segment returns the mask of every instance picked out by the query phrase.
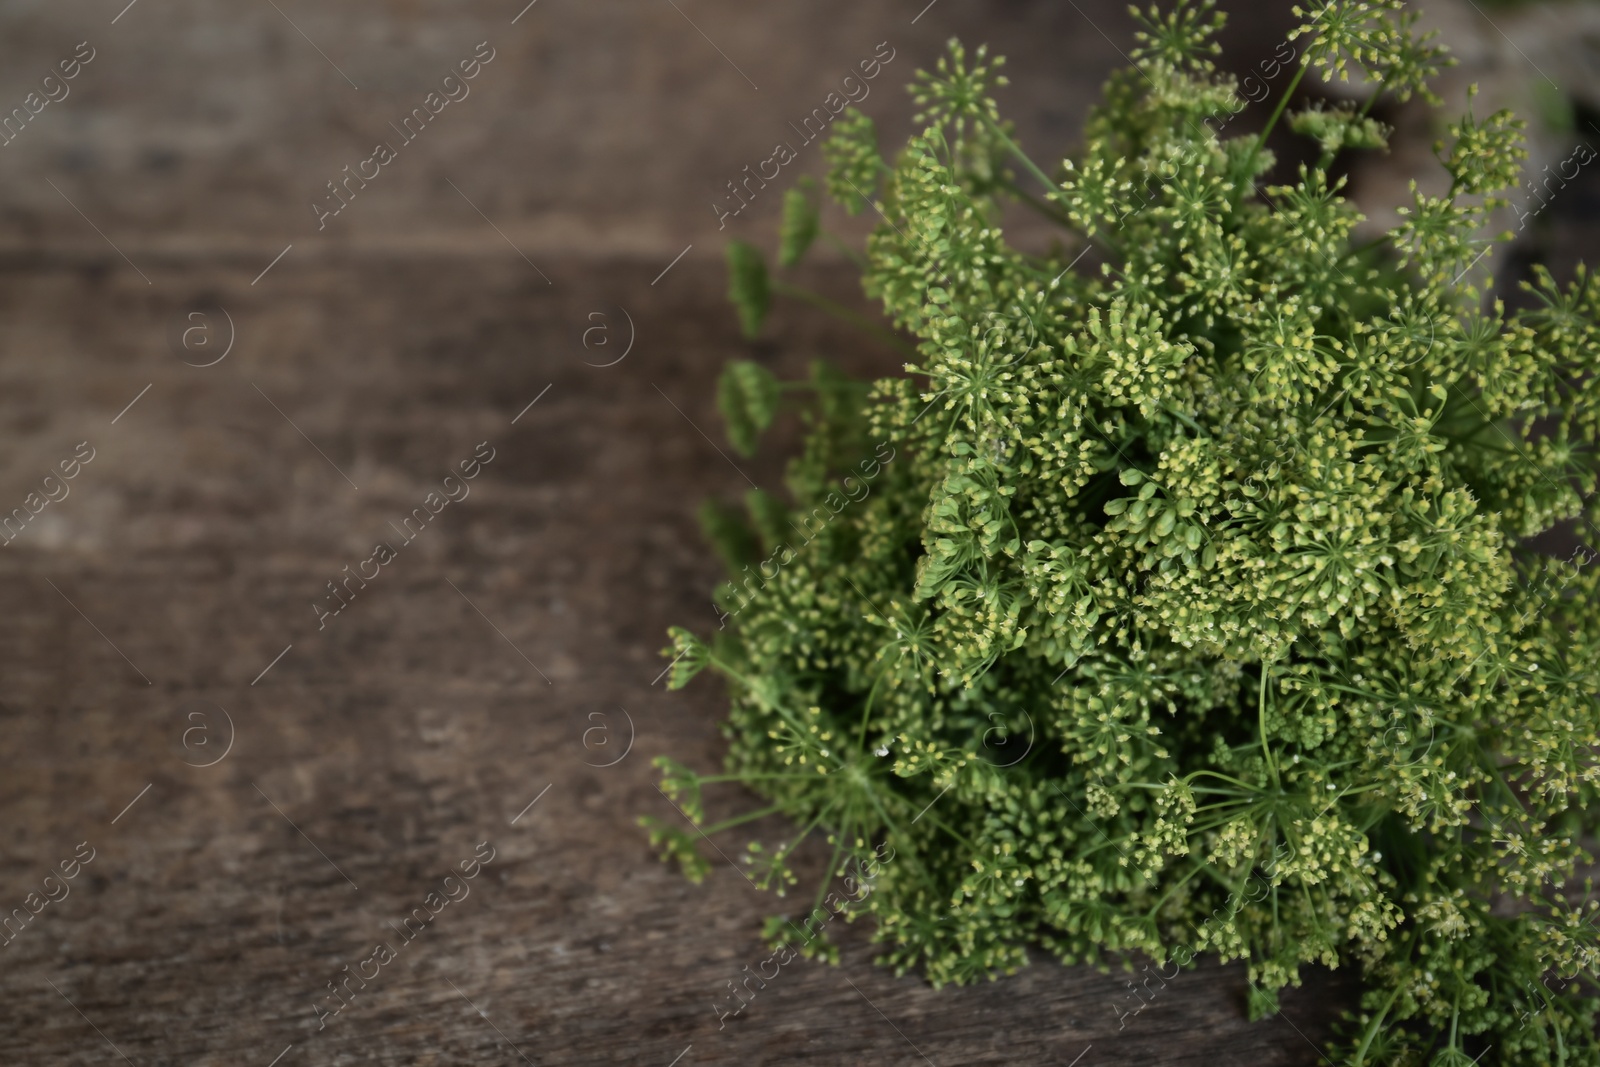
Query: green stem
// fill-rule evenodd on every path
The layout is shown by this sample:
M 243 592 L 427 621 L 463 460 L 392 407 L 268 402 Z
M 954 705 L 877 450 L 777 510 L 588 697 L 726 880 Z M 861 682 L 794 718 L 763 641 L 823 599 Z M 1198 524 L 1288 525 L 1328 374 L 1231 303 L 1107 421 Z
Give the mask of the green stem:
M 808 823 L 797 837 L 786 847 L 777 854 L 774 859 L 774 866 L 787 858 L 809 835 L 816 827 L 832 810 L 832 805 L 825 807 Z
M 769 807 L 725 820 L 709 827 L 702 828 L 701 832 L 708 835 L 781 811 L 781 806 L 774 805 Z
M 808 303 L 839 319 L 867 332 L 899 350 L 911 358 L 917 358 L 917 352 L 899 337 L 863 316 L 812 291 L 780 281 L 775 280 L 770 284 L 774 292 Z
M 1027 204 L 1042 216 L 1070 229 L 1071 222 L 1065 215 L 1047 203 L 1038 199 L 1014 183 L 1007 183 L 1006 188 L 1020 200 Z
M 1109 255 L 1117 255 L 1117 249 L 1108 238 L 1103 239 L 1085 233 L 1063 215 L 1058 215 L 1048 207 L 1049 200 L 1058 193 L 1061 187 L 1047 175 L 1004 131 L 996 122 L 984 115 L 982 121 L 1022 165 L 1047 191 L 1044 204 L 1038 204 L 1015 183 L 1008 183 L 1008 188 L 1026 202 L 1064 227 L 1083 237 L 1087 243 L 1094 245 Z
M 1197 836 L 1227 825 L 1240 817 L 1236 812 L 1212 819 L 1204 822 L 1194 822 L 1185 828 L 1190 836 Z
M 1284 111 L 1308 68 L 1308 63 L 1303 61 L 1278 103 L 1276 108 L 1258 137 L 1250 153 L 1250 164 L 1245 171 L 1247 180 L 1253 180 L 1254 165 L 1265 145 L 1270 134 Z
M 821 904 L 834 878 L 834 868 L 843 845 L 844 833 L 842 827 L 836 836 L 835 847 L 810 910 L 807 915 L 813 915 Z
M 872 706 L 878 686 L 888 671 L 887 665 L 880 671 L 871 688 L 865 702 L 859 733 L 857 747 L 863 748 Z
M 1341 797 L 1358 795 L 1375 790 L 1388 788 L 1387 783 L 1376 783 L 1358 788 L 1348 788 L 1341 791 L 1337 794 Z
M 1163 410 L 1202 437 L 1209 436 L 1206 431 L 1187 415 L 1175 409 L 1170 405 L 1164 405 Z
M 987 127 L 1031 174 L 1053 195 L 1059 186 L 1041 170 L 1004 131 L 991 117 L 984 115 L 981 119 Z
M 1389 242 L 1391 235 L 1387 232 L 1350 250 L 1347 255 L 1351 257 L 1358 257 L 1363 254 L 1372 249 Z
M 907 859 L 910 866 L 924 886 L 928 888 L 933 896 L 939 896 L 941 891 L 935 880 L 931 871 L 925 866 L 912 849 L 912 843 L 908 835 L 901 831 L 879 799 L 875 790 L 868 789 L 865 793 L 871 806 L 875 810 L 890 834 L 905 845 L 904 855 Z M 897 850 L 896 856 L 903 854 Z
M 1272 117 L 1267 118 L 1267 125 L 1261 127 L 1261 135 L 1256 140 L 1256 145 L 1250 151 L 1250 162 L 1254 163 L 1264 147 L 1267 147 L 1267 137 L 1278 124 L 1278 118 L 1283 118 L 1283 108 L 1290 106 L 1290 98 L 1298 88 L 1302 78 L 1306 77 L 1306 62 L 1301 62 L 1301 69 L 1295 71 L 1288 87 L 1278 99 L 1278 106 L 1272 109 Z
M 869 269 L 870 265 L 865 255 L 850 246 L 834 234 L 824 231 L 822 235 L 823 239 L 849 258 L 864 272 Z
M 1270 663 L 1262 661 L 1258 703 L 1258 720 L 1262 750 L 1275 786 L 1281 786 L 1278 771 L 1270 750 L 1265 719 L 1267 684 L 1270 671 Z
M 757 780 L 778 779 L 813 779 L 820 776 L 815 773 L 781 773 L 749 774 L 740 773 L 709 776 L 695 776 L 700 784 L 726 782 L 730 781 L 744 783 Z
M 1194 778 L 1203 775 L 1217 778 L 1239 786 L 1253 795 L 1262 792 L 1259 788 L 1250 784 L 1216 771 L 1208 770 L 1198 770 L 1185 777 L 1185 783 Z
M 1192 865 L 1191 870 L 1172 886 L 1150 910 L 1147 915 L 1153 918 L 1159 910 L 1171 897 L 1175 893 L 1190 880 L 1200 873 L 1205 866 L 1205 863 L 1197 862 Z
M 929 811 L 922 816 L 926 818 L 936 827 L 943 831 L 975 853 L 980 851 L 979 847 L 967 838 L 943 822 L 940 818 Z
M 1387 78 L 1380 80 L 1377 90 L 1369 95 L 1358 114 L 1358 119 L 1365 118 L 1387 90 Z M 1364 77 L 1367 72 L 1363 69 Z
M 1254 796 L 1255 792 L 1244 792 L 1201 787 L 1197 788 L 1191 787 L 1193 792 L 1200 794 L 1239 797 Z M 1150 782 L 1130 782 L 1119 783 L 1125 788 L 1136 788 L 1157 791 L 1167 788 L 1167 784 Z M 1209 807 L 1223 806 L 1222 804 L 1201 806 L 1195 810 L 1205 810 Z
M 809 731 L 808 726 L 791 717 L 789 710 L 766 696 L 745 674 L 713 654 L 708 659 L 708 663 L 729 678 L 738 682 L 762 705 L 785 722 L 803 743 L 808 743 Z M 843 761 L 833 756 L 823 756 L 834 764 L 834 769 L 842 769 L 844 765 Z

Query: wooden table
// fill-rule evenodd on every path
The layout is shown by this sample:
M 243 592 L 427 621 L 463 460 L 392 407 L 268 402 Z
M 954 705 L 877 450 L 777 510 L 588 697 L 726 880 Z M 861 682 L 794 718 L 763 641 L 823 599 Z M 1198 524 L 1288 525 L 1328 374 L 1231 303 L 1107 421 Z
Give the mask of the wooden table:
M 747 487 L 724 456 L 711 394 L 722 361 L 751 354 L 791 372 L 824 353 L 860 374 L 891 371 L 896 358 L 801 311 L 781 307 L 765 344 L 744 345 L 722 296 L 721 246 L 729 235 L 771 241 L 775 195 L 721 233 L 708 206 L 720 185 L 882 39 L 902 49 L 874 104 L 887 136 L 903 135 L 910 109 L 898 86 L 954 32 L 1012 53 L 1010 103 L 1028 143 L 1066 144 L 1116 53 L 1097 29 L 1127 44 L 1121 3 L 1083 1 L 1080 11 L 1008 0 L 923 6 L 830 1 L 759 16 L 726 0 L 607 10 L 552 2 L 522 11 L 398 2 L 356 14 L 297 2 L 244 9 L 209 0 L 108 10 L 75 0 L 20 18 L 0 46 L 7 70 L 42 72 L 86 36 L 99 51 L 75 87 L 0 154 L 0 512 L 21 505 L 86 441 L 94 456 L 0 553 L 0 909 L 39 907 L 0 954 L 0 1064 L 300 1065 L 311 1064 L 1127 1064 L 1316 1064 L 1349 981 L 1315 973 L 1275 1019 L 1247 1024 L 1239 968 L 1187 971 L 1132 1017 L 1121 977 L 1046 961 L 983 987 L 938 991 L 874 967 L 864 926 L 846 928 L 842 967 L 797 963 L 724 1029 L 714 1010 L 743 966 L 761 959 L 760 919 L 784 907 L 722 864 L 697 888 L 654 859 L 635 818 L 670 814 L 647 762 L 660 753 L 706 769 L 720 762 L 723 694 L 709 678 L 673 695 L 657 681 L 668 624 L 710 627 L 717 568 L 692 519 L 699 500 Z M 320 232 L 308 202 L 445 65 L 491 37 L 499 52 L 458 114 Z M 480 447 L 492 451 L 463 498 L 434 508 L 428 495 Z M 849 272 L 823 259 L 805 280 L 863 309 Z M 759 485 L 778 485 L 784 434 L 775 452 L 741 467 Z M 492 850 L 492 860 L 440 904 L 451 870 Z M 91 856 L 65 884 L 45 880 L 77 851 Z M 336 616 L 328 588 L 365 572 Z M 342 1003 L 329 984 L 376 971 Z M 400 923 L 420 907 L 432 920 L 406 941 Z M 730 813 L 753 800 L 732 790 L 711 804 Z M 400 546 L 372 575 L 377 542 Z M 409 541 L 396 530 L 420 506 Z
M 684 261 L 652 288 L 660 261 L 561 266 L 562 285 L 546 286 L 519 258 L 305 261 L 278 277 L 269 297 L 230 265 L 167 264 L 154 294 L 132 272 L 89 263 L 34 263 L 5 272 L 6 350 L 72 351 L 69 358 L 13 364 L 2 409 L 20 448 L 2 485 L 19 500 L 46 467 L 87 439 L 95 456 L 1 554 L 3 904 L 16 908 L 83 841 L 94 856 L 4 951 L 0 1062 L 157 1065 L 423 1063 L 647 1064 L 778 1063 L 1056 1063 L 1105 1064 L 1307 1064 L 1327 1032 L 1321 992 L 1289 995 L 1283 1019 L 1248 1025 L 1238 969 L 1186 972 L 1119 1031 L 1120 978 L 1046 961 L 993 985 L 941 992 L 874 967 L 864 925 L 847 928 L 843 966 L 798 963 L 725 1029 L 713 1009 L 743 965 L 762 959 L 760 919 L 798 903 L 758 893 L 724 863 L 698 888 L 652 858 L 635 817 L 670 814 L 647 761 L 662 752 L 704 769 L 718 764 L 723 693 L 709 679 L 673 695 L 656 682 L 668 624 L 708 625 L 716 566 L 692 522 L 699 498 L 744 484 L 711 444 L 722 436 L 710 399 L 716 365 L 746 351 L 723 304 L 721 267 L 708 256 Z M 239 340 L 227 360 L 203 369 L 148 350 L 177 303 L 202 292 L 230 314 Z M 811 351 L 851 351 L 858 371 L 893 361 L 802 312 L 783 311 L 774 365 L 798 367 Z M 487 841 L 495 858 L 430 923 L 403 946 L 396 927 Z M 621 334 L 620 307 L 638 327 L 634 350 L 619 364 L 580 341 L 596 310 Z M 464 496 L 428 515 L 426 496 L 483 441 L 493 453 Z M 358 571 L 376 576 L 333 616 L 327 584 Z M 335 1016 L 328 983 L 378 972 Z M 780 464 L 771 457 L 744 466 L 758 484 L 776 484 Z M 849 277 L 818 271 L 812 281 L 849 300 Z M 379 540 L 399 547 L 387 566 L 363 565 Z M 730 813 L 753 799 L 732 790 L 711 804 Z M 384 941 L 395 960 L 363 965 Z

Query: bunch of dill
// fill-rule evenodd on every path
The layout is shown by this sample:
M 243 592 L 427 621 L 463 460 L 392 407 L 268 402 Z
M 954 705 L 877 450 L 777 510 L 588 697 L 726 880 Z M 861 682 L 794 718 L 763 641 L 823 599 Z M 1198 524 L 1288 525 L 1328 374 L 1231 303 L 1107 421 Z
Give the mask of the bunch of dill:
M 1240 105 L 1236 83 L 1213 65 L 1220 16 L 1203 0 L 1168 11 L 1144 13 L 1132 68 L 1112 76 L 1078 154 L 1047 170 L 1025 156 L 989 95 L 1000 61 L 958 47 L 913 86 L 925 129 L 889 162 L 862 114 L 842 117 L 828 146 L 828 190 L 845 209 L 879 216 L 861 261 L 865 288 L 915 350 L 906 376 L 860 385 L 820 366 L 810 383 L 782 383 L 751 361 L 729 366 L 719 396 L 733 444 L 747 452 L 788 396 L 799 396 L 812 428 L 788 475 L 789 500 L 753 491 L 743 511 L 713 504 L 704 519 L 736 578 L 717 593 L 730 624 L 707 639 L 673 630 L 674 688 L 711 666 L 731 690 L 727 774 L 701 775 L 663 758 L 663 789 L 698 823 L 703 785 L 742 782 L 772 805 L 705 830 L 708 835 L 775 811 L 801 827 L 787 842 L 747 852 L 752 877 L 783 892 L 796 846 L 816 833 L 833 848 L 824 885 L 885 840 L 896 850 L 864 903 L 888 964 L 945 984 L 1011 972 L 1037 944 L 1069 963 L 1145 957 L 1166 968 L 1206 955 L 1247 961 L 1252 1015 L 1268 1014 L 1308 965 L 1357 966 L 1365 989 L 1340 1038 L 1349 1064 L 1596 1063 L 1597 907 L 1577 878 L 1596 807 L 1600 635 L 1595 569 L 1529 550 L 1526 539 L 1563 522 L 1592 530 L 1600 359 L 1600 286 L 1582 270 L 1565 286 L 1537 270 L 1522 311 L 1491 298 L 1489 218 L 1519 178 L 1521 124 L 1507 113 L 1453 122 L 1437 151 L 1453 182 L 1443 198 L 1416 193 L 1396 230 L 1360 247 L 1332 165 L 1343 149 L 1381 147 L 1389 133 L 1365 105 L 1286 107 L 1303 77 L 1359 75 L 1397 98 L 1420 94 L 1445 57 L 1395 0 L 1338 0 L 1297 16 L 1296 65 L 1263 132 L 1218 134 Z M 748 332 L 759 329 L 772 293 L 791 292 L 750 245 L 732 246 L 733 294 Z M 1065 228 L 1058 252 L 1032 256 L 1007 245 L 999 212 L 1022 200 Z M 1274 167 L 1266 136 L 1284 116 L 1321 154 L 1284 185 L 1259 185 Z M 813 189 L 799 187 L 786 200 L 780 261 L 794 263 L 820 231 Z M 693 834 L 649 819 L 653 841 L 697 879 L 707 870 Z M 838 491 L 885 444 L 894 455 L 859 499 Z

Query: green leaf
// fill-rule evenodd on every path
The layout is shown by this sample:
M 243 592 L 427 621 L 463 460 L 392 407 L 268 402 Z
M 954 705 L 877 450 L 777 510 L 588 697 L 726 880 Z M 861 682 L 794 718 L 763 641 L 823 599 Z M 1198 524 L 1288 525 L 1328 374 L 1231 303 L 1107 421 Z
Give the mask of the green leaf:
M 786 268 L 797 264 L 819 233 L 819 213 L 815 192 L 815 181 L 808 176 L 801 178 L 797 186 L 786 191 L 783 199 L 780 235 L 779 263 Z
M 727 259 L 729 274 L 728 296 L 738 312 L 744 337 L 753 341 L 759 334 L 770 305 L 770 285 L 763 256 L 754 246 L 742 241 L 733 240 L 727 246 Z
M 740 455 L 750 456 L 754 453 L 759 435 L 769 427 L 775 416 L 780 396 L 779 384 L 771 372 L 753 361 L 729 361 L 718 380 L 718 406 L 725 423 L 729 442 Z

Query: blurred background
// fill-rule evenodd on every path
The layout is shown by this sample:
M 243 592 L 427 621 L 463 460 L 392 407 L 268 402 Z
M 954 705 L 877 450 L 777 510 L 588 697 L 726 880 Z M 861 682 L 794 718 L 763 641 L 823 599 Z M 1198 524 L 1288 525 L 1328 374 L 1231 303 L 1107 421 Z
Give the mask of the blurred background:
M 887 149 L 913 131 L 906 81 L 954 36 L 1009 56 L 1001 107 L 1038 160 L 1070 151 L 1106 74 L 1125 63 L 1133 26 L 1120 0 L 818 0 L 751 6 L 716 0 L 311 3 L 306 0 L 7 0 L 0 4 L 0 412 L 0 792 L 0 1063 L 157 1065 L 874 1063 L 1313 1064 L 1351 987 L 1340 975 L 1313 975 L 1275 1019 L 1245 1022 L 1243 974 L 1210 966 L 1176 978 L 1132 1020 L 1123 977 L 1048 963 L 980 988 L 937 991 L 874 967 L 864 926 L 846 931 L 842 967 L 793 966 L 736 1021 L 716 1017 L 731 982 L 763 957 L 759 921 L 789 904 L 754 890 L 729 863 L 696 887 L 654 860 L 635 817 L 671 814 L 647 762 L 661 753 L 705 769 L 721 760 L 722 693 L 709 680 L 669 695 L 659 677 L 667 625 L 710 629 L 717 566 L 693 522 L 700 499 L 779 483 L 786 438 L 752 462 L 728 460 L 712 386 L 726 358 L 757 358 L 790 372 L 823 355 L 859 376 L 894 372 L 895 353 L 801 308 L 779 304 L 762 341 L 744 343 L 723 296 L 726 240 L 774 246 L 781 190 L 823 161 L 793 130 L 869 58 L 882 64 L 863 101 Z M 1533 118 L 1531 174 L 1596 144 L 1597 5 L 1436 3 L 1432 14 L 1464 61 L 1443 88 L 1458 106 L 1468 81 Z M 1600 185 L 1589 165 L 1556 196 L 1523 203 L 1507 276 L 1540 259 L 1564 276 L 1599 233 Z M 1386 110 L 1403 134 L 1393 153 L 1351 162 L 1354 195 L 1379 220 L 1426 162 L 1435 131 L 1418 110 Z M 1224 63 L 1243 77 L 1274 54 L 1294 20 L 1287 4 L 1233 2 Z M 819 249 L 805 284 L 869 313 L 845 261 Z M 799 157 L 735 216 L 729 190 L 782 142 Z M 469 895 L 435 907 L 446 876 L 477 860 Z M 434 918 L 411 940 L 398 924 L 424 905 Z M 750 804 L 733 792 L 707 801 L 713 818 Z M 858 238 L 872 220 L 833 215 L 830 227 Z M 1048 240 L 1031 218 L 1017 216 L 1018 243 Z

